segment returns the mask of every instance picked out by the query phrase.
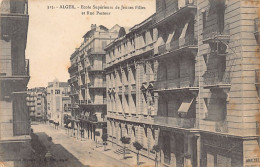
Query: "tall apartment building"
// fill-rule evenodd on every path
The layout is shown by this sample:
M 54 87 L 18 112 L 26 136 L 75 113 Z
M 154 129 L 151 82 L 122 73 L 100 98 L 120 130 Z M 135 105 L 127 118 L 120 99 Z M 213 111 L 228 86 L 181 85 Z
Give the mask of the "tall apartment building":
M 28 110 L 30 119 L 31 121 L 35 121 L 35 108 L 36 96 L 36 92 L 34 91 L 28 90 L 26 100 Z
M 191 0 L 156 0 L 156 13 L 141 23 L 131 28 L 129 32 L 122 30 L 118 37 L 106 47 L 107 115 L 107 127 L 110 140 L 121 146 L 120 137 L 125 136 L 131 137 L 131 142 L 137 141 L 143 145 L 141 153 L 149 157 L 154 158 L 152 147 L 157 143 L 161 148 L 159 159 L 161 163 L 170 166 L 244 166 L 259 165 L 259 130 L 258 126 L 259 114 L 259 48 L 258 1 L 250 2 L 242 0 L 236 1 L 201 0 L 197 1 Z M 130 149 L 136 150 L 129 144 Z
M 47 111 L 46 108 L 47 104 L 46 103 L 46 98 L 45 94 L 46 90 L 44 87 L 35 87 L 37 88 L 28 89 L 27 98 L 27 106 L 29 111 L 30 119 L 33 121 L 41 121 L 45 118 L 46 118 Z
M 30 129 L 29 114 L 26 105 L 27 85 L 30 78 L 29 73 L 29 60 L 25 59 L 25 52 L 27 40 L 27 33 L 29 16 L 28 15 L 27 0 L 1 0 L 0 12 L 1 16 L 0 20 L 1 24 L 0 33 L 1 37 L 0 44 L 0 112 L 0 146 L 2 154 L 1 155 L 1 162 L 9 161 L 9 165 L 14 164 L 17 159 L 22 159 L 27 158 L 26 153 L 30 152 Z
M 80 128 L 85 130 L 85 133 L 88 138 L 95 140 L 97 130 L 101 136 L 104 130 L 106 132 L 106 122 L 105 118 L 106 114 L 106 82 L 104 70 L 105 66 L 105 54 L 104 47 L 110 42 L 116 38 L 120 27 L 116 25 L 109 29 L 102 25 L 98 26 L 92 23 L 91 28 L 83 37 L 84 41 L 79 48 L 76 49 L 74 53 L 70 56 L 71 65 L 68 70 L 70 74 L 70 78 L 68 81 L 70 85 L 71 89 L 72 117 L 71 121 L 78 134 Z
M 64 114 L 64 106 L 65 102 L 66 104 L 68 103 L 64 101 L 69 101 L 69 96 L 70 90 L 69 86 L 67 82 L 60 82 L 56 79 L 52 82 L 48 82 L 48 85 L 46 89 L 47 91 L 47 115 L 48 119 L 53 121 L 56 123 L 58 123 L 63 126 Z
M 1 91 L 0 95 L 1 99 L 0 110 L 0 141 L 6 137 L 10 138 L 22 135 L 29 135 L 30 126 L 29 123 L 29 115 L 26 108 L 26 95 L 27 85 L 30 77 L 29 74 L 29 60 L 25 59 L 25 52 L 27 39 L 28 19 L 29 19 L 27 5 L 27 1 L 25 0 L 18 1 L 18 0 L 11 1 L 9 0 L 3 0 L 1 3 L 1 45 L 0 73 L 0 77 Z

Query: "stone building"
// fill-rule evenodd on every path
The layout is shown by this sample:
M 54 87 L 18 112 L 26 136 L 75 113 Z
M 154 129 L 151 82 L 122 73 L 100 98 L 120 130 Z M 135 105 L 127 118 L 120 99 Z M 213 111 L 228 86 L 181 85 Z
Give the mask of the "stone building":
M 69 101 L 68 99 L 70 91 L 70 89 L 67 82 L 60 82 L 56 79 L 52 82 L 48 82 L 48 85 L 46 89 L 47 91 L 47 115 L 48 119 L 54 121 L 55 123 L 59 123 L 59 125 L 62 125 L 64 118 L 64 105 L 70 102 L 66 102 L 64 101 Z
M 1 37 L 0 44 L 0 116 L 0 144 L 1 152 L 4 153 L 1 157 L 1 162 L 9 161 L 9 162 L 14 164 L 14 160 L 25 158 L 26 153 L 30 152 L 30 129 L 29 114 L 26 105 L 27 85 L 30 78 L 29 67 L 29 60 L 25 59 L 25 52 L 27 41 L 28 19 L 29 21 L 28 8 L 28 4 L 27 0 L 1 0 L 0 12 L 1 16 L 0 20 L 1 24 L 0 33 Z
M 45 118 L 46 114 L 46 99 L 45 94 L 44 96 L 46 89 L 43 87 L 35 87 L 37 88 L 28 89 L 27 94 L 27 106 L 28 108 L 31 121 L 41 121 Z
M 102 25 L 98 26 L 92 23 L 91 29 L 83 36 L 84 40 L 79 48 L 76 49 L 74 53 L 70 56 L 71 65 L 68 70 L 70 74 L 70 78 L 68 81 L 71 87 L 72 119 L 70 120 L 72 123 L 73 129 L 77 131 L 77 136 L 80 129 L 84 129 L 85 137 L 95 140 L 97 136 L 101 136 L 103 132 L 106 132 L 106 90 L 106 82 L 104 70 L 105 66 L 105 54 L 104 47 L 113 40 L 117 37 L 120 26 L 116 25 L 109 29 Z
M 118 38 L 109 44 L 106 49 L 107 112 L 109 140 L 121 146 L 120 138 L 124 136 L 130 137 L 132 142 L 137 141 L 143 145 L 142 154 L 154 159 L 154 152 L 151 148 L 156 144 L 160 145 L 161 149 L 159 156 L 159 161 L 166 166 L 234 166 L 259 165 L 259 131 L 258 127 L 259 113 L 259 47 L 259 22 L 257 2 L 218 0 L 171 0 L 156 0 L 156 13 L 141 23 L 130 28 L 129 32 L 121 28 Z M 130 143 L 129 148 L 135 150 Z

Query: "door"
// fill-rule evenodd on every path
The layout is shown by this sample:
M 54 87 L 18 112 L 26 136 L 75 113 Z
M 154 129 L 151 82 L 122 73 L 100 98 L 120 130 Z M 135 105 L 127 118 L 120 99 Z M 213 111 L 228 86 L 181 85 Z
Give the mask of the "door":
M 171 158 L 170 154 L 171 156 L 171 152 L 170 148 L 171 150 L 170 141 L 170 136 L 166 135 L 163 137 L 163 147 L 164 159 L 164 163 L 165 163 L 169 165 L 170 165 Z

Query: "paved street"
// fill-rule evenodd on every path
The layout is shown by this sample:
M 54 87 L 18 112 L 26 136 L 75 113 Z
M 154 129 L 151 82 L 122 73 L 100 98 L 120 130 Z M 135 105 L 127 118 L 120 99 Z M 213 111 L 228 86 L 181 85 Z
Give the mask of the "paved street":
M 122 160 L 117 154 L 115 159 L 112 154 L 109 157 L 109 151 L 104 152 L 102 147 L 97 149 L 93 141 L 85 139 L 82 141 L 72 137 L 69 137 L 66 133 L 64 129 L 57 130 L 49 125 L 45 124 L 33 124 L 32 127 L 34 132 L 39 138 L 39 139 L 51 154 L 53 157 L 53 159 L 50 166 L 83 166 L 81 167 L 88 166 L 132 166 L 136 164 L 134 155 L 132 159 Z M 49 142 L 48 139 L 49 135 L 52 138 L 52 142 Z

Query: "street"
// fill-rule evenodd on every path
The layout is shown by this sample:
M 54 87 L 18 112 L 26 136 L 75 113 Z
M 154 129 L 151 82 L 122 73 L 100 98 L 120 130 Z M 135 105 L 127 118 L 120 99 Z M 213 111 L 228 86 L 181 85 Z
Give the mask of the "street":
M 101 152 L 94 149 L 95 145 L 93 145 L 93 141 L 87 140 L 86 139 L 82 141 L 76 139 L 67 135 L 66 134 L 64 129 L 57 130 L 50 126 L 51 125 L 34 123 L 32 124 L 32 128 L 35 134 L 39 137 L 39 141 L 48 149 L 44 152 L 50 152 L 44 155 L 51 156 L 50 161 L 47 165 L 52 166 L 80 167 L 91 166 L 119 166 L 117 167 L 129 166 L 125 163 L 123 163 L 118 160 L 108 156 Z M 49 142 L 49 137 L 51 137 L 53 141 Z

